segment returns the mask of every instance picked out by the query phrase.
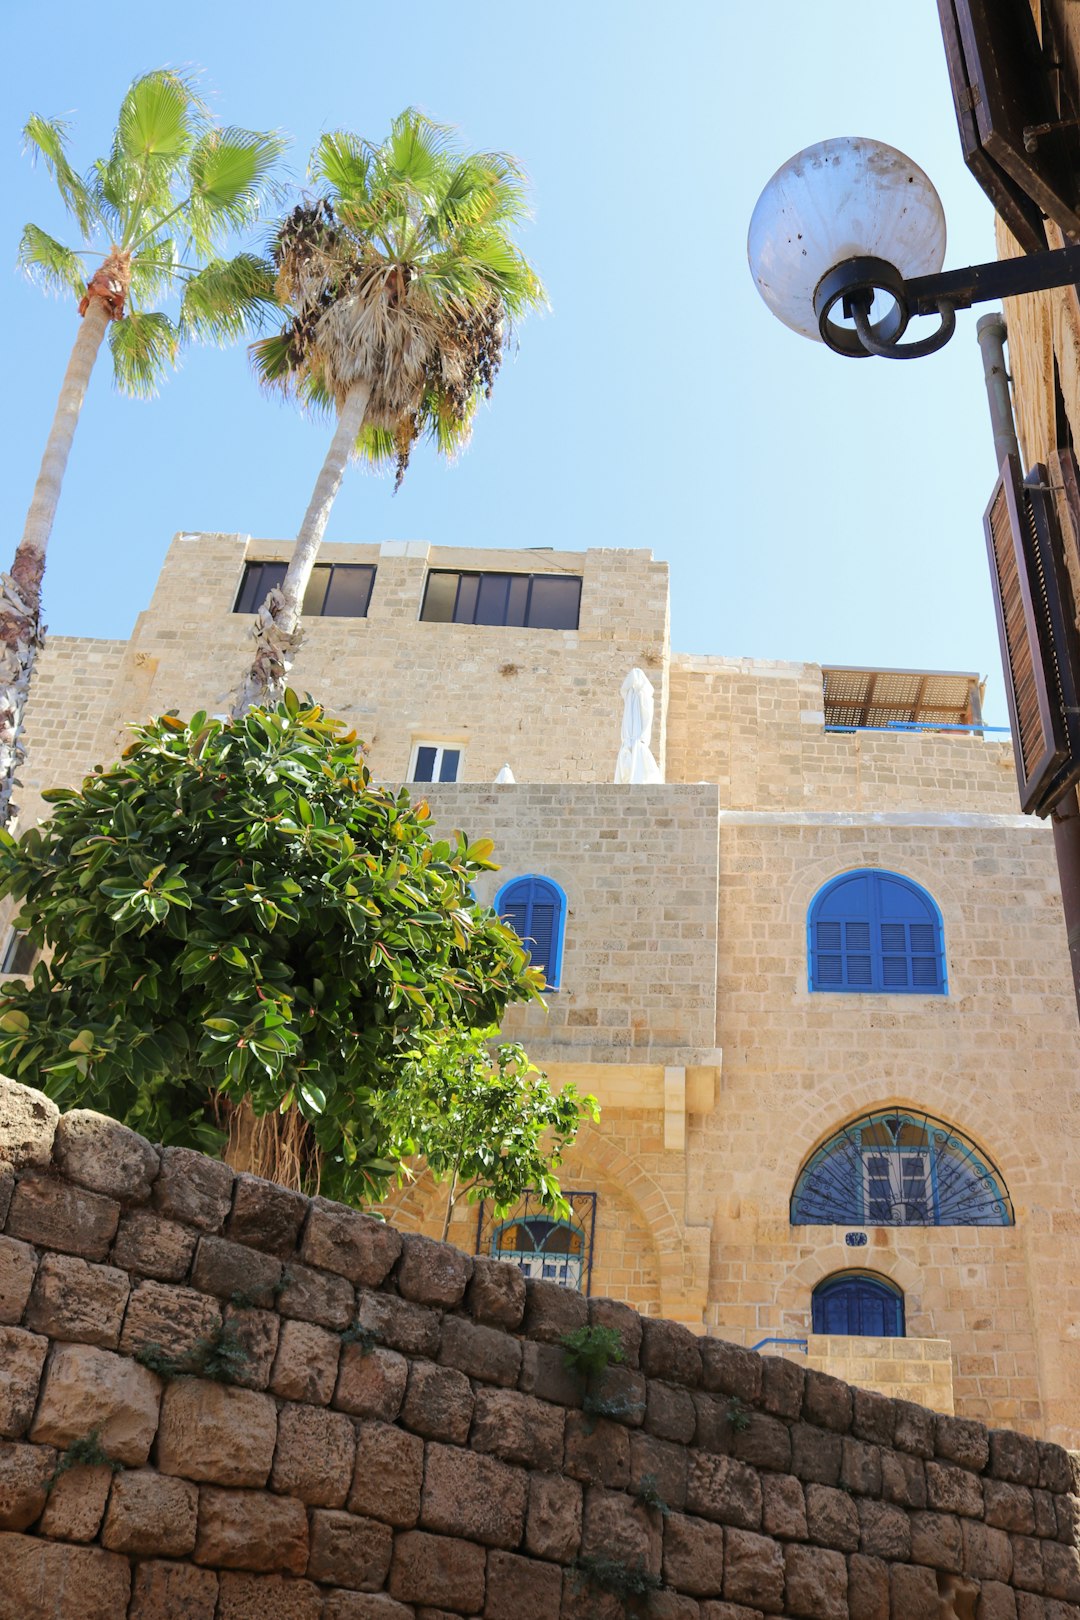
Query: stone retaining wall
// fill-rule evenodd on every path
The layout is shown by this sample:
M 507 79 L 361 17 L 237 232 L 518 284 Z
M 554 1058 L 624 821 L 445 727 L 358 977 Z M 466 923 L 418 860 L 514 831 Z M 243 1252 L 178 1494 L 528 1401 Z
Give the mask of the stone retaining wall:
M 637 1613 L 663 1620 L 948 1620 L 1080 1620 L 1077 1472 L 1063 1448 L 849 1387 L 834 1378 L 523 1276 L 514 1268 L 395 1230 L 329 1201 L 308 1199 L 181 1148 L 158 1149 L 105 1117 L 79 1110 L 61 1117 L 39 1092 L 0 1082 L 0 1620 L 606 1620 Z M 561 1336 L 590 1322 L 619 1330 L 627 1357 L 588 1392 L 565 1365 Z M 658 1588 L 630 1601 L 597 1584 L 598 1572 Z

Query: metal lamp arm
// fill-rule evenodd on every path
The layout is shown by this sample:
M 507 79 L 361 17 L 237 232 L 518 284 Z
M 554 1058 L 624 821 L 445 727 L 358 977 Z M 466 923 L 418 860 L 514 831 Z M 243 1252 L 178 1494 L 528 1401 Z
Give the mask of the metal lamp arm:
M 903 286 L 911 314 L 932 314 L 946 301 L 955 311 L 983 301 L 993 301 L 1061 287 L 1080 282 L 1080 243 L 1065 247 L 1010 259 L 998 260 L 906 281 Z

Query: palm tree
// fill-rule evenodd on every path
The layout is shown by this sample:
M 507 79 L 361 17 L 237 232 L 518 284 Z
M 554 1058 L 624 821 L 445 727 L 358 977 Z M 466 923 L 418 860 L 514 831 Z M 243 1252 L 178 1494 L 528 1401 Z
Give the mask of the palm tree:
M 299 638 L 301 607 L 330 511 L 350 456 L 355 453 L 377 462 L 396 459 L 399 484 L 415 439 L 426 430 L 442 452 L 453 453 L 467 441 L 479 398 L 489 395 L 511 320 L 545 301 L 541 283 L 512 240 L 512 230 L 526 215 L 524 178 L 516 161 L 502 153 L 462 154 L 446 130 L 410 108 L 396 120 L 386 141 L 377 147 L 342 130 L 322 137 L 312 157 L 312 174 L 322 193 L 294 209 L 279 227 L 273 246 L 279 299 L 291 315 L 283 331 L 252 346 L 256 372 L 264 385 L 337 413 L 336 428 L 304 518 L 281 589 L 270 592 L 255 622 L 256 654 L 233 711 L 239 718 L 254 704 L 280 701 Z
M 77 423 L 95 360 L 108 330 L 114 378 L 121 392 L 149 398 L 187 340 L 229 342 L 259 327 L 263 314 L 275 304 L 272 267 L 250 253 L 219 257 L 228 237 L 254 220 L 266 202 L 279 194 L 271 174 L 285 143 L 277 134 L 214 126 L 189 77 L 161 69 L 135 79 L 123 99 L 110 153 L 81 175 L 70 165 L 66 121 L 32 116 L 23 131 L 27 149 L 45 162 L 78 232 L 79 248 L 63 244 L 32 223 L 24 227 L 19 262 L 46 290 L 78 297 L 81 318 L 11 574 L 0 574 L 0 827 L 12 822 L 15 773 L 24 755 L 23 720 L 36 655 L 43 642 L 40 602 L 46 551 Z M 179 301 L 174 319 L 158 306 L 170 297 Z

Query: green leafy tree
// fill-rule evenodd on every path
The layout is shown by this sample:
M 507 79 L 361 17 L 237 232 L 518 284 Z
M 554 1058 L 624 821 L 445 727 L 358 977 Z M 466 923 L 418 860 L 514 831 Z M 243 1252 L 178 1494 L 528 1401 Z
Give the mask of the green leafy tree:
M 225 247 L 279 193 L 272 176 L 284 143 L 277 134 L 215 126 L 189 78 L 163 69 L 135 79 L 122 101 L 110 151 L 80 175 L 70 161 L 67 122 L 33 115 L 23 130 L 27 150 L 45 163 L 76 232 L 77 245 L 62 242 L 35 224 L 25 226 L 18 253 L 21 265 L 43 288 L 78 302 L 80 321 L 11 574 L 0 574 L 0 826 L 11 825 L 14 776 L 23 756 L 23 719 L 36 655 L 42 644 L 41 587 L 47 548 L 74 435 L 96 358 L 107 332 L 115 382 L 124 394 L 151 396 L 187 341 L 226 343 L 258 329 L 267 310 L 276 309 L 273 268 L 248 251 L 222 258 Z
M 371 783 L 354 734 L 290 692 L 274 710 L 253 710 L 240 722 L 165 716 L 137 728 L 121 762 L 86 779 L 79 790 L 51 789 L 52 816 L 16 841 L 0 832 L 0 892 L 22 903 L 17 925 L 47 954 L 28 981 L 10 980 L 0 989 L 0 1070 L 35 1079 L 62 1105 L 93 1105 L 161 1141 L 220 1147 L 214 1104 L 249 1099 L 255 1117 L 289 1116 L 302 1126 L 297 1180 L 354 1201 L 380 1196 L 397 1166 L 402 1130 L 385 1125 L 379 1096 L 431 1049 L 443 1063 L 448 1032 L 497 1025 L 508 1003 L 537 998 L 542 981 L 513 932 L 472 898 L 470 884 L 493 865 L 491 840 L 433 839 L 427 805 Z
M 399 482 L 415 438 L 428 431 L 441 451 L 452 453 L 467 441 L 479 399 L 490 392 L 510 323 L 544 301 L 542 285 L 512 239 L 526 212 L 524 179 L 517 161 L 502 153 L 465 154 L 456 149 L 448 131 L 410 108 L 396 119 L 387 140 L 376 146 L 342 130 L 323 136 L 311 157 L 311 173 L 320 193 L 283 219 L 274 242 L 278 294 L 290 317 L 282 332 L 254 345 L 255 370 L 263 384 L 338 415 L 334 434 L 300 529 L 282 587 L 269 594 L 255 621 L 255 655 L 235 710 L 279 700 L 298 642 L 302 605 L 327 522 L 350 456 L 357 453 L 377 462 L 396 458 Z
M 571 1214 L 556 1175 L 565 1148 L 573 1142 L 583 1118 L 598 1119 L 595 1098 L 579 1095 L 572 1082 L 556 1093 L 519 1043 L 506 1042 L 489 1049 L 497 1030 L 448 1031 L 438 1045 L 419 1051 L 402 1065 L 395 1087 L 381 1094 L 375 1106 L 392 1156 L 403 1163 L 421 1158 L 437 1181 L 450 1181 L 442 1234 L 445 1241 L 455 1205 L 462 1196 L 471 1203 L 490 1198 L 499 1217 L 508 1214 L 526 1189 L 536 1189 L 544 1206 L 563 1219 Z

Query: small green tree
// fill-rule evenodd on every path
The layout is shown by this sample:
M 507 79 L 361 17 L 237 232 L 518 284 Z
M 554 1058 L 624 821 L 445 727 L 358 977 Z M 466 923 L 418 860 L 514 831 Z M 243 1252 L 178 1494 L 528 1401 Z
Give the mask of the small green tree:
M 556 1093 L 519 1043 L 507 1042 L 488 1048 L 497 1030 L 449 1030 L 441 1041 L 410 1056 L 402 1066 L 395 1087 L 380 1094 L 375 1106 L 390 1156 L 407 1166 L 409 1160 L 422 1159 L 437 1181 L 450 1180 L 442 1234 L 445 1241 L 455 1205 L 461 1196 L 471 1203 L 491 1198 L 498 1216 L 507 1215 L 526 1189 L 536 1189 L 544 1206 L 565 1219 L 570 1213 L 555 1173 L 566 1147 L 573 1142 L 583 1117 L 599 1118 L 594 1097 L 580 1096 L 572 1082 Z
M 134 729 L 134 740 L 118 765 L 97 771 L 77 790 L 51 789 L 52 817 L 17 841 L 0 834 L 0 892 L 22 903 L 18 924 L 48 954 L 27 982 L 12 979 L 0 991 L 0 1065 L 8 1074 L 43 1078 L 46 1091 L 63 1105 L 92 1105 L 165 1142 L 220 1147 L 216 1103 L 249 1099 L 256 1117 L 277 1113 L 306 1124 L 302 1182 L 320 1174 L 324 1191 L 353 1200 L 379 1197 L 390 1182 L 405 1138 L 400 1115 L 379 1102 L 405 1064 L 415 1078 L 430 1053 L 443 1084 L 450 1033 L 496 1025 L 508 1004 L 539 996 L 542 978 L 513 932 L 473 899 L 470 883 L 493 865 L 491 840 L 434 840 L 427 805 L 371 784 L 354 733 L 290 691 L 277 708 L 252 710 L 242 721 L 165 716 Z

